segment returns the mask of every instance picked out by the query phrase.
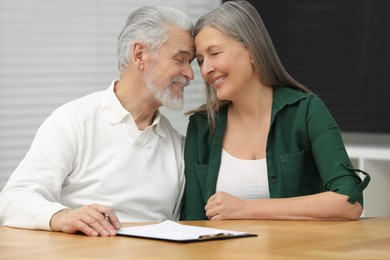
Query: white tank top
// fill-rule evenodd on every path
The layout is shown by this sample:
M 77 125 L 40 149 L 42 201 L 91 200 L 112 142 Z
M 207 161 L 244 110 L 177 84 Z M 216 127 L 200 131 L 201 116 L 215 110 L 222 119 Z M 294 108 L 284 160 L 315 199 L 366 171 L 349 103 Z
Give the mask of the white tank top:
M 243 199 L 247 199 L 270 198 L 269 191 L 266 159 L 252 160 L 245 160 L 236 158 L 231 155 L 222 148 L 221 163 L 217 182 L 216 191 L 222 191 Z

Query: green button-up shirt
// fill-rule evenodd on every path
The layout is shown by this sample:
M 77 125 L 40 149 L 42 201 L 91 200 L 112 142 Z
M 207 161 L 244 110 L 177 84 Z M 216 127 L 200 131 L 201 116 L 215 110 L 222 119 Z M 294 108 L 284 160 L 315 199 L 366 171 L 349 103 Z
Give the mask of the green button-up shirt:
M 337 124 L 324 104 L 316 95 L 285 87 L 275 87 L 274 91 L 270 129 L 268 135 L 266 151 L 269 190 L 271 198 L 283 198 L 307 195 L 327 191 L 337 192 L 348 196 L 348 201 L 352 203 L 358 202 L 363 206 L 363 191 L 371 178 L 364 172 L 353 168 L 345 147 Z M 185 168 L 186 184 L 182 220 L 207 219 L 204 208 L 208 199 L 215 193 L 221 159 L 222 143 L 227 121 L 227 105 L 220 109 L 216 119 L 216 127 L 214 132 L 210 133 L 207 116 L 205 113 L 196 113 L 190 116 L 187 130 L 185 146 Z M 364 181 L 354 172 L 356 171 L 366 174 Z M 240 177 L 239 171 L 236 178 Z

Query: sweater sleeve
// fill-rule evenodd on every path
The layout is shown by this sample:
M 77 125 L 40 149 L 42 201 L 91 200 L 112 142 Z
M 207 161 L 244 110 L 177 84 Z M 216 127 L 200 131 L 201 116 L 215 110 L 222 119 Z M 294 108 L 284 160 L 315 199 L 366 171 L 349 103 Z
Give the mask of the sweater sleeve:
M 56 121 L 54 116 L 50 115 L 45 121 L 38 130 L 31 146 L 25 157 L 14 171 L 0 195 L 0 224 L 7 226 L 32 229 L 37 229 L 50 230 L 50 221 L 53 214 L 66 207 L 57 202 L 59 199 L 63 182 L 69 172 L 71 172 L 72 164 L 76 155 L 75 151 L 74 134 L 71 123 L 59 126 Z

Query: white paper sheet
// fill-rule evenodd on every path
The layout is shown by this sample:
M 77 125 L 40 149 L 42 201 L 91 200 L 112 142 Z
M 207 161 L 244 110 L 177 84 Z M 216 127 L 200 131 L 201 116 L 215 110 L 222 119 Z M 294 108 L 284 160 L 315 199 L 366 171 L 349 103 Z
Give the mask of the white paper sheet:
M 126 227 L 122 228 L 118 231 L 118 235 L 131 236 L 158 239 L 176 241 L 180 242 L 191 241 L 199 241 L 211 239 L 222 239 L 238 237 L 251 236 L 256 236 L 256 235 L 247 233 L 221 229 L 210 228 L 195 226 L 185 225 L 181 224 L 168 220 L 157 224 L 146 225 L 131 227 Z

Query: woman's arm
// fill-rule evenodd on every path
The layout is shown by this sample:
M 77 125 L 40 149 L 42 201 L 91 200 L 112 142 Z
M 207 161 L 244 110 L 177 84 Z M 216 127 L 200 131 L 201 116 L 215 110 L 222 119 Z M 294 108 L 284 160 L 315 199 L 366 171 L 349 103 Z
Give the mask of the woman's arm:
M 260 199 L 254 200 L 243 200 L 223 192 L 218 192 L 209 199 L 205 208 L 207 217 L 212 220 L 233 219 L 265 219 L 288 220 L 357 220 L 361 214 L 363 209 L 359 201 L 353 204 L 347 201 L 348 196 L 332 192 L 324 192 L 312 195 L 289 198 Z

